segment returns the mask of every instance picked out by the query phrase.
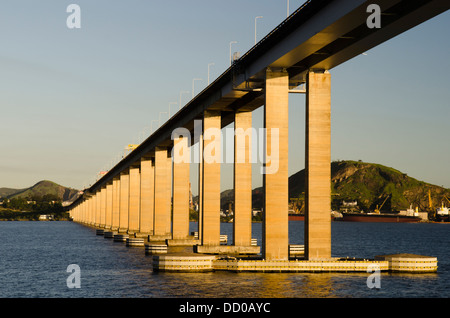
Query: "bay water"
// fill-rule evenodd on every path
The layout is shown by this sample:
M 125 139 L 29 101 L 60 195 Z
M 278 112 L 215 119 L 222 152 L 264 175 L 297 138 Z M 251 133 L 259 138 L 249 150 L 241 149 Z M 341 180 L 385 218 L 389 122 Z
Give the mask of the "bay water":
M 95 234 L 95 229 L 72 222 L 19 222 L 0 222 L 0 298 L 448 298 L 450 294 L 450 224 L 422 223 L 362 223 L 332 222 L 332 257 L 372 258 L 379 254 L 409 253 L 438 257 L 438 269 L 436 273 L 414 274 L 380 273 L 380 288 L 369 288 L 367 282 L 370 273 L 239 273 L 227 272 L 193 273 L 174 273 L 152 272 L 152 256 L 145 255 L 144 248 L 125 247 L 125 243 L 119 243 Z M 289 244 L 303 244 L 304 221 L 289 221 Z M 67 267 L 72 264 L 78 265 L 80 277 L 80 288 L 70 288 L 68 282 L 71 272 Z M 254 223 L 252 227 L 253 237 L 261 244 L 262 223 Z M 232 237 L 232 223 L 221 223 L 221 234 L 227 234 L 230 241 Z M 197 231 L 197 223 L 191 222 L 191 231 Z

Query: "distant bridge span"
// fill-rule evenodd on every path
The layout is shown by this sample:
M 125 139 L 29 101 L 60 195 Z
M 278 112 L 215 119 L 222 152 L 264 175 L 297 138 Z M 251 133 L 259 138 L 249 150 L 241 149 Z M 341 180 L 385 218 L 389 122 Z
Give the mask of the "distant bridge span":
M 272 137 L 269 128 L 279 128 L 279 153 L 287 153 L 287 130 L 288 94 L 301 85 L 306 84 L 306 183 L 305 256 L 309 259 L 331 257 L 330 194 L 330 75 L 328 71 L 362 53 L 450 9 L 449 0 L 328 0 L 309 0 L 234 63 L 230 67 L 92 186 L 68 208 L 76 221 L 97 226 L 170 239 L 183 239 L 188 236 L 188 210 L 186 196 L 189 173 L 185 165 L 168 164 L 166 158 L 178 140 L 172 140 L 172 132 L 177 128 L 184 127 L 194 134 L 194 120 L 202 120 L 204 132 L 209 128 L 223 128 L 234 121 L 236 128 L 251 128 L 251 111 L 264 105 L 264 120 L 268 141 Z M 288 192 L 287 155 L 279 157 L 278 172 L 264 175 L 265 192 L 263 254 L 266 259 L 286 259 L 289 253 L 288 248 L 287 218 Z M 200 251 L 207 252 L 220 245 L 219 213 L 220 205 L 220 163 L 209 163 L 202 161 L 200 172 Z M 251 164 L 235 164 L 235 222 L 234 245 L 247 247 L 251 245 L 251 226 Z M 367 9 L 370 4 L 377 4 L 381 9 L 381 28 L 369 28 L 366 21 L 370 14 Z M 220 140 L 210 141 L 205 138 L 202 148 Z M 171 194 L 173 190 L 173 213 L 171 217 Z M 173 188 L 169 188 L 169 180 L 173 180 Z

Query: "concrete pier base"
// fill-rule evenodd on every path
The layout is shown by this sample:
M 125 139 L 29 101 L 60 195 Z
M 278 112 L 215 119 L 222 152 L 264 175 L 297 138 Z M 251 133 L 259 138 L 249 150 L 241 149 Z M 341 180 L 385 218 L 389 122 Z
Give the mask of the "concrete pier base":
M 164 242 L 169 239 L 172 239 L 172 236 L 169 234 L 165 235 L 149 235 L 147 240 L 149 241 L 147 242 Z
M 126 241 L 129 237 L 129 235 L 125 234 L 115 234 L 113 238 L 114 242 L 126 242 Z
M 117 233 L 113 231 L 105 231 L 104 234 L 104 238 L 114 238 L 114 235 L 118 234 Z
M 215 261 L 215 256 L 209 256 L 199 255 L 187 256 L 165 255 L 154 255 L 152 260 L 153 266 L 154 271 L 184 272 L 210 272 L 214 270 L 213 265 L 214 259 Z
M 148 239 L 149 236 L 153 234 L 148 232 L 147 233 L 139 232 L 135 233 L 134 232 L 134 237 L 139 238 L 143 238 Z
M 168 246 L 163 244 L 145 244 L 145 254 L 151 255 L 158 254 L 167 254 L 168 250 Z
M 126 246 L 131 247 L 135 247 L 142 246 L 143 248 L 144 244 L 144 239 L 142 238 L 137 238 L 133 237 L 131 238 L 127 238 L 126 241 Z
M 432 257 L 408 254 L 402 254 L 378 256 L 374 259 L 326 258 L 328 259 L 302 260 L 262 260 L 240 259 L 234 257 L 214 255 L 169 255 L 162 256 L 153 256 L 153 270 L 158 271 L 186 272 L 213 271 L 252 272 L 363 272 L 365 273 L 372 272 L 376 269 L 381 272 L 416 273 L 431 273 L 437 271 L 437 259 Z
M 382 260 L 388 262 L 390 271 L 395 272 L 411 272 L 416 273 L 433 272 L 437 271 L 437 257 L 423 256 L 414 254 L 410 254 L 402 253 L 404 254 L 381 255 L 375 257 L 375 260 Z
M 244 246 L 224 245 L 198 245 L 194 247 L 194 252 L 202 254 L 216 254 L 237 255 L 241 255 L 258 254 L 261 252 L 259 246 Z
M 201 244 L 199 239 L 195 239 L 192 237 L 193 238 L 181 239 L 168 239 L 166 240 L 166 244 L 169 246 L 192 246 Z

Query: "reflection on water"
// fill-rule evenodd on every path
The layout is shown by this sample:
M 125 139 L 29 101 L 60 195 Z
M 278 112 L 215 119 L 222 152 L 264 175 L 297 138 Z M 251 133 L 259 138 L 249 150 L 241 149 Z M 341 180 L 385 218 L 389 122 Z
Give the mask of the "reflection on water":
M 445 244 L 436 244 L 449 234 L 450 226 L 435 224 L 332 223 L 332 250 L 334 256 L 374 257 L 375 255 L 402 252 L 438 256 L 438 274 L 403 274 L 381 273 L 381 289 L 371 289 L 366 286 L 369 273 L 245 273 L 223 272 L 197 273 L 156 273 L 152 271 L 151 256 L 145 255 L 143 248 L 128 248 L 123 244 L 95 235 L 95 230 L 70 222 L 0 222 L 0 269 L 0 297 L 149 297 L 172 298 L 182 297 L 231 298 L 281 298 L 414 297 L 450 297 L 450 247 Z M 69 289 L 66 284 L 67 275 L 66 269 L 69 264 L 78 264 L 81 269 L 81 289 Z M 291 244 L 303 244 L 303 222 L 290 222 L 289 240 Z M 230 245 L 232 238 L 232 224 L 221 224 L 221 234 L 228 234 Z M 256 222 L 253 226 L 253 237 L 261 241 L 261 224 Z M 197 224 L 191 223 L 194 231 Z

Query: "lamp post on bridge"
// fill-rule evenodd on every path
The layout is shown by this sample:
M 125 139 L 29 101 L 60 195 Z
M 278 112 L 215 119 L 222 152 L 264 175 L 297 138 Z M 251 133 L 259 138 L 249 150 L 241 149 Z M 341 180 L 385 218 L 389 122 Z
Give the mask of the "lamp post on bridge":
M 167 114 L 167 112 L 160 112 L 159 114 L 159 118 L 158 123 L 159 121 L 159 126 L 161 126 L 161 114 L 165 114 L 163 113 Z
M 257 19 L 259 18 L 263 18 L 263 16 L 258 16 L 256 17 L 255 18 L 255 46 L 257 42 Z
M 154 133 L 153 132 L 153 122 L 160 122 L 157 120 L 152 120 L 151 125 L 151 130 L 150 134 Z
M 177 102 L 169 102 L 169 120 L 171 116 L 170 107 L 172 104 L 178 105 L 177 104 Z
M 210 83 L 210 66 L 212 66 L 216 64 L 214 63 L 209 63 L 208 66 L 208 86 Z
M 230 51 L 230 66 L 233 62 L 232 57 L 232 52 L 231 50 L 232 44 L 237 43 L 237 41 L 231 41 L 229 45 Z
M 179 109 L 181 109 L 182 101 L 182 94 L 187 94 L 190 92 L 188 91 L 180 91 L 179 100 Z
M 200 81 L 203 79 L 198 78 L 194 78 L 192 82 L 192 97 L 193 99 L 195 95 L 194 94 L 194 87 L 195 81 Z

